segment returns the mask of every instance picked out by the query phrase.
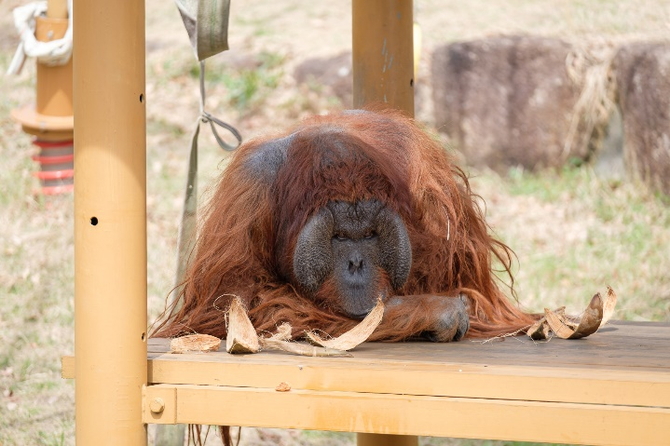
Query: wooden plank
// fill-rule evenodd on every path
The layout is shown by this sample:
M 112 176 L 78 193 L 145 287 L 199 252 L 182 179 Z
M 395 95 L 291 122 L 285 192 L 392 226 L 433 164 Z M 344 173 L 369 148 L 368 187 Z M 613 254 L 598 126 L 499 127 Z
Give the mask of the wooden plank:
M 311 358 L 272 352 L 237 356 L 220 353 L 177 355 L 166 353 L 169 341 L 157 339 L 149 342 L 148 386 L 144 391 L 144 421 L 157 424 L 194 423 L 352 431 L 376 434 L 418 435 L 592 444 L 670 445 L 670 364 L 669 345 L 670 326 L 657 324 L 614 324 L 590 338 L 579 341 L 553 340 L 542 344 L 508 338 L 504 341 L 483 343 L 465 341 L 451 344 L 410 343 L 400 344 L 368 343 L 355 350 L 352 358 Z M 74 360 L 65 358 L 63 367 L 64 375 L 72 373 Z M 159 397 L 165 408 L 159 413 L 150 411 Z M 282 381 L 292 389 L 284 393 L 275 390 Z
M 542 343 L 507 338 L 504 342 L 477 343 L 465 341 L 451 344 L 412 343 L 398 344 L 368 343 L 353 352 L 354 358 L 304 358 L 276 353 L 265 353 L 243 356 L 232 356 L 224 353 L 180 356 L 160 354 L 168 346 L 164 340 L 154 340 L 151 344 L 150 383 L 163 383 L 242 386 L 271 388 L 284 380 L 296 388 L 308 390 L 346 391 L 522 400 L 635 405 L 668 407 L 670 403 L 670 355 L 668 351 L 669 325 L 620 324 L 608 327 L 591 338 L 577 341 L 554 340 Z
M 145 399 L 144 421 L 152 423 L 192 423 L 348 431 L 370 433 L 500 439 L 520 441 L 545 441 L 577 444 L 610 445 L 670 445 L 670 409 L 584 404 L 495 400 L 484 399 L 397 395 L 345 392 L 326 392 L 292 389 L 286 392 L 267 389 L 232 387 L 153 385 L 145 389 L 147 399 L 160 398 L 169 402 L 176 391 L 176 409 L 165 408 L 166 418 L 152 413 Z
M 582 369 L 571 370 L 521 366 L 483 366 L 476 364 L 443 364 L 437 367 L 399 365 L 387 362 L 363 365 L 322 362 L 314 358 L 301 358 L 293 363 L 275 364 L 259 358 L 243 357 L 231 357 L 225 354 L 211 355 L 173 355 L 149 361 L 149 384 L 188 384 L 266 388 L 273 388 L 282 382 L 290 383 L 293 388 L 308 390 L 384 393 L 538 401 L 568 402 L 666 407 L 670 405 L 670 374 L 656 371 L 646 373 Z M 63 375 L 71 378 L 74 364 L 72 357 L 64 359 Z
M 456 343 L 438 344 L 416 342 L 400 343 L 367 343 L 360 346 L 353 352 L 354 358 L 345 360 L 366 362 L 387 360 L 426 364 L 445 363 L 445 362 L 492 365 L 527 365 L 531 367 L 601 367 L 610 370 L 619 370 L 660 369 L 670 372 L 670 324 L 626 323 L 617 322 L 606 327 L 597 333 L 585 339 L 568 341 L 556 339 L 546 342 L 534 342 L 525 336 L 485 342 L 467 339 Z M 151 339 L 148 346 L 150 359 L 157 358 L 156 354 L 169 351 L 168 340 L 162 339 Z M 263 353 L 262 357 L 273 355 L 289 358 L 285 353 Z M 333 363 L 333 357 L 325 360 Z M 271 358 L 273 362 L 281 359 Z
M 166 340 L 151 340 L 149 346 L 148 382 L 152 384 L 187 384 L 271 388 L 284 381 L 297 389 L 320 391 L 342 391 L 518 400 L 669 407 L 670 403 L 670 356 L 669 352 L 670 326 L 627 324 L 595 334 L 593 338 L 577 341 L 553 340 L 547 343 L 519 342 L 513 339 L 483 344 L 464 341 L 452 344 L 409 343 L 403 344 L 368 343 L 353 351 L 354 358 L 308 358 L 273 352 L 241 356 L 235 356 L 224 353 L 180 355 L 165 354 L 168 345 Z M 628 350 L 617 349 L 618 344 L 626 345 Z
M 150 383 L 218 385 L 265 388 L 273 388 L 281 382 L 288 382 L 292 387 L 309 390 L 342 391 L 508 399 L 655 406 L 670 406 L 670 373 L 654 371 L 640 372 L 581 369 L 561 369 L 521 366 L 484 366 L 476 364 L 443 363 L 438 365 L 414 365 L 389 361 L 366 363 L 338 360 L 329 362 L 318 358 L 298 358 L 292 363 L 274 363 L 262 357 L 232 357 L 223 353 L 194 359 L 193 355 L 185 361 L 177 360 L 172 356 L 157 358 L 149 362 Z
M 122 0 L 111 3 L 104 0 L 75 0 L 73 19 L 75 57 L 73 61 L 74 92 L 74 169 L 76 180 L 74 184 L 74 294 L 75 320 L 74 347 L 77 356 L 75 390 L 75 443 L 79 445 L 147 446 L 146 425 L 142 423 L 141 390 L 147 379 L 147 222 L 146 197 L 145 0 Z

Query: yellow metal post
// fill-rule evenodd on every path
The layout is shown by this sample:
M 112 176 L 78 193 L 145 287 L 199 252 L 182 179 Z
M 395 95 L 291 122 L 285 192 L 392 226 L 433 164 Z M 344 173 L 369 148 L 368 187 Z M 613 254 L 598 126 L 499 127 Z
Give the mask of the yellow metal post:
M 67 4 L 67 0 L 47 0 L 47 17 L 60 18 L 67 18 L 68 16 Z
M 413 42 L 413 2 L 409 0 L 354 0 L 352 6 L 353 100 L 355 108 L 361 108 L 369 104 L 385 105 L 402 110 L 409 116 L 414 117 L 414 65 Z M 357 433 L 357 442 L 359 446 L 418 446 L 418 437 Z
M 409 0 L 354 0 L 352 5 L 353 63 L 353 82 L 354 108 L 360 108 L 368 104 L 384 104 L 402 110 L 409 116 L 414 116 L 414 69 L 413 46 L 413 2 Z
M 71 57 L 67 64 L 60 66 L 50 66 L 38 62 L 36 66 L 36 112 L 41 115 L 52 117 L 72 117 L 73 113 L 72 95 L 73 91 L 72 73 L 73 69 L 73 61 Z M 68 22 L 67 18 L 47 17 L 37 17 L 36 30 L 36 36 L 37 40 L 46 42 L 63 36 L 67 30 Z
M 71 57 L 67 64 L 60 66 L 49 66 L 38 61 L 36 65 L 36 102 L 12 111 L 12 117 L 20 123 L 26 133 L 32 134 L 42 141 L 67 141 L 72 140 L 73 134 L 72 74 L 73 62 Z M 35 37 L 38 41 L 46 42 L 62 38 L 65 34 L 68 26 L 67 0 L 48 0 L 46 16 L 36 17 Z
M 142 422 L 142 388 L 147 382 L 146 238 L 145 51 L 145 6 L 143 0 L 118 0 L 112 3 L 102 0 L 74 0 L 74 57 L 75 167 L 75 386 L 76 444 L 81 445 L 139 446 L 147 444 L 146 427 Z

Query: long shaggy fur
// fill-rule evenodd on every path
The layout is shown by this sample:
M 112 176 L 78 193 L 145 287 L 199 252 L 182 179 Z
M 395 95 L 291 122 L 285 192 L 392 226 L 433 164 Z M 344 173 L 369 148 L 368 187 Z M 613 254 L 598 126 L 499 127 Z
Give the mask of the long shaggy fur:
M 195 332 L 226 337 L 224 313 L 231 295 L 242 297 L 256 330 L 273 332 L 281 322 L 290 322 L 297 338 L 307 329 L 320 329 L 335 337 L 358 323 L 337 311 L 337 295 L 328 283 L 311 299 L 299 290 L 291 270 L 293 252 L 299 232 L 310 216 L 331 200 L 355 201 L 376 198 L 398 213 L 406 225 L 411 242 L 413 260 L 409 278 L 397 295 L 467 295 L 470 301 L 470 337 L 493 336 L 518 330 L 532 323 L 534 318 L 521 310 L 502 292 L 492 270 L 492 261 L 497 260 L 513 282 L 510 270 L 511 250 L 491 236 L 465 175 L 440 145 L 408 119 L 392 111 L 339 114 L 308 119 L 286 134 L 250 141 L 240 148 L 225 171 L 207 206 L 194 253 L 179 297 L 154 335 L 166 337 Z M 429 327 L 432 308 L 419 304 L 402 325 L 384 326 L 373 335 L 373 340 L 402 340 Z M 269 140 L 292 135 L 283 164 L 273 175 L 254 174 L 255 159 Z

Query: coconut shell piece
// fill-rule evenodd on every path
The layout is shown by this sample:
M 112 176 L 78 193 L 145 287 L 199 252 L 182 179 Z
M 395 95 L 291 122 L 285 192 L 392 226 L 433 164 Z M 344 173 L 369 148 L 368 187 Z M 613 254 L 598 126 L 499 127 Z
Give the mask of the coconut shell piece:
M 545 315 L 547 323 L 556 336 L 563 339 L 577 339 L 585 337 L 596 332 L 600 326 L 603 318 L 603 300 L 600 293 L 596 293 L 589 304 L 578 323 L 571 321 L 568 317 L 562 316 L 545 308 Z
M 336 338 L 328 339 L 323 339 L 316 333 L 312 331 L 306 333 L 307 338 L 312 342 L 322 347 L 344 351 L 349 351 L 367 340 L 381 322 L 384 311 L 384 304 L 380 298 L 376 305 L 372 310 L 360 323 L 350 330 Z
M 278 350 L 302 356 L 319 357 L 351 357 L 352 355 L 346 351 L 330 348 L 306 344 L 305 343 L 285 341 L 272 337 L 268 338 L 260 338 L 259 341 L 263 350 Z
M 170 352 L 177 354 L 192 352 L 208 352 L 217 351 L 219 348 L 221 343 L 221 339 L 207 334 L 192 334 L 172 339 L 170 342 Z
M 549 327 L 546 321 L 546 316 L 544 316 L 530 326 L 526 333 L 531 339 L 536 340 L 544 340 L 549 338 Z
M 278 326 L 276 333 L 272 335 L 269 339 L 277 340 L 282 341 L 290 341 L 292 337 L 292 328 L 289 322 L 284 322 Z
M 275 389 L 276 391 L 281 392 L 287 392 L 291 390 L 291 386 L 287 383 L 285 382 L 281 382 Z
M 334 356 L 352 356 L 345 351 L 329 348 L 315 346 L 302 343 L 291 342 L 292 327 L 287 322 L 279 325 L 277 333 L 267 338 L 259 337 L 256 332 L 240 299 L 236 297 L 232 302 L 228 314 L 228 333 L 226 341 L 226 349 L 229 354 L 245 354 L 258 353 L 261 349 L 268 350 L 279 350 L 303 356 L 323 357 Z
M 617 296 L 611 287 L 608 286 L 606 295 L 603 300 L 603 315 L 601 323 L 600 328 L 606 324 L 610 320 L 614 313 L 615 308 L 617 301 Z
M 565 307 L 561 307 L 555 311 L 545 310 L 545 315 L 527 329 L 527 333 L 530 338 L 534 340 L 540 340 L 549 339 L 552 333 L 561 338 L 566 339 L 577 339 L 588 336 L 604 326 L 613 315 L 617 301 L 617 296 L 613 289 L 608 286 L 606 295 L 603 298 L 600 293 L 594 295 L 588 307 L 582 316 L 578 318 L 572 317 L 565 314 Z
M 259 340 L 255 330 L 239 297 L 235 297 L 232 301 L 227 314 L 227 328 L 226 351 L 233 354 L 256 353 L 260 350 Z
M 550 328 L 547 322 L 546 316 L 542 316 L 541 318 L 537 320 L 534 324 L 530 326 L 526 332 L 529 337 L 534 340 L 545 340 L 550 338 Z M 565 308 L 564 306 L 554 310 L 554 313 L 561 317 L 565 317 Z
M 291 342 L 292 334 L 292 328 L 289 323 L 284 322 L 277 328 L 277 332 L 271 336 L 266 338 L 260 337 L 259 340 L 261 348 L 265 350 L 278 350 L 303 356 L 319 357 L 338 356 L 352 356 L 345 351 L 338 350 L 315 346 L 302 343 Z

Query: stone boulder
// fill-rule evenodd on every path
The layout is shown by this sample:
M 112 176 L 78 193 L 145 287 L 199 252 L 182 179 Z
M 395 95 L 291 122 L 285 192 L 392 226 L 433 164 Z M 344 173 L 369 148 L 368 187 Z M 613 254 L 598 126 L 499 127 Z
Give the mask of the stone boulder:
M 528 36 L 507 36 L 451 44 L 437 48 L 432 55 L 432 78 L 435 124 L 440 132 L 446 133 L 451 144 L 462 152 L 468 165 L 486 166 L 505 173 L 511 166 L 522 166 L 529 170 L 560 166 L 573 157 L 584 159 L 589 155 L 588 138 L 574 138 L 576 132 L 583 131 L 582 126 L 573 122 L 574 109 L 581 91 L 571 79 L 566 68 L 566 60 L 572 49 L 568 43 L 557 39 Z
M 623 149 L 627 171 L 645 181 L 652 188 L 670 195 L 670 42 L 657 43 L 634 43 L 625 45 L 620 48 L 614 61 L 618 93 L 618 103 L 621 110 L 623 122 Z
M 300 63 L 296 68 L 294 74 L 295 79 L 298 85 L 306 85 L 311 88 L 321 88 L 325 89 L 322 94 L 333 96 L 338 98 L 345 108 L 351 108 L 353 103 L 352 59 L 352 53 L 348 51 L 335 56 L 309 58 Z

